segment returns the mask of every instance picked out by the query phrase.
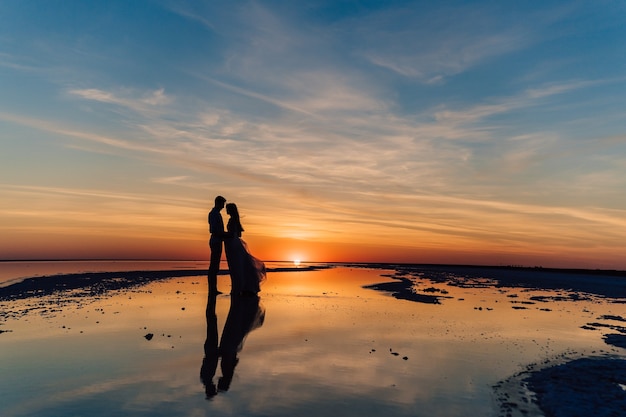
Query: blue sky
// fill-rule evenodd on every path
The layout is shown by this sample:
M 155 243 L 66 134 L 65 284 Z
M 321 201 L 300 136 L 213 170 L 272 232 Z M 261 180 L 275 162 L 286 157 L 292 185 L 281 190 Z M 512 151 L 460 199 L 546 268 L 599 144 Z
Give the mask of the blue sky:
M 122 247 L 131 235 L 136 256 L 182 256 L 171 247 L 183 247 L 197 255 L 206 249 L 205 213 L 215 194 L 224 194 L 245 212 L 249 239 L 264 248 L 317 242 L 318 247 L 353 248 L 353 253 L 380 254 L 381 260 L 402 260 L 625 267 L 618 255 L 626 253 L 626 100 L 626 5 L 620 1 L 526 2 L 457 1 L 445 2 L 308 1 L 304 2 L 255 1 L 237 2 L 203 1 L 5 1 L 0 6 L 0 226 L 8 232 L 0 247 L 9 257 L 46 256 L 120 256 L 110 247 Z M 43 243 L 63 240 L 64 255 Z M 266 252 L 265 257 L 292 255 Z

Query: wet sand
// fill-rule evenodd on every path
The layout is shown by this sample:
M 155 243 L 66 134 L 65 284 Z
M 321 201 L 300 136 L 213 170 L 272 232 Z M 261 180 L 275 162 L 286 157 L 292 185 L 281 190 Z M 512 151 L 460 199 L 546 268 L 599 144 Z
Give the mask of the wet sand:
M 585 356 L 574 351 L 538 364 L 529 364 L 527 369 L 494 386 L 502 414 L 508 416 L 541 415 L 552 417 L 583 416 L 617 416 L 626 415 L 626 357 L 617 355 Z M 445 283 L 451 286 L 482 288 L 488 287 L 507 288 L 523 288 L 529 290 L 558 290 L 556 294 L 529 297 L 528 301 L 512 308 L 525 309 L 536 302 L 592 300 L 598 296 L 616 304 L 626 304 L 626 273 L 619 271 L 553 270 L 529 268 L 418 266 L 399 266 L 391 277 L 396 281 L 373 285 L 369 288 L 390 292 L 395 298 L 426 303 L 440 303 L 442 298 L 446 298 L 447 291 L 433 288 L 421 290 L 439 295 L 421 294 L 415 291 L 414 284 L 417 279 L 428 278 L 429 282 Z M 597 319 L 601 320 L 580 327 L 590 330 L 601 329 L 616 332 L 604 334 L 603 338 L 608 345 L 626 349 L 626 317 L 605 314 Z M 547 306 L 543 311 L 552 311 Z M 622 310 L 626 314 L 626 307 Z
M 0 290 L 0 345 L 5 353 L 0 365 L 3 377 L 0 412 L 3 416 L 65 415 L 73 409 L 92 415 L 213 415 L 318 415 L 331 412 L 346 415 L 467 415 L 518 416 L 625 415 L 626 382 L 625 363 L 626 314 L 623 277 L 591 271 L 545 271 L 494 268 L 358 264 L 270 269 L 260 302 L 268 320 L 247 335 L 236 365 L 232 387 L 208 401 L 198 375 L 206 353 L 207 327 L 207 295 L 203 269 L 66 274 L 28 279 Z M 223 326 L 233 304 L 228 293 L 217 297 L 215 318 Z M 227 290 L 227 276 L 221 275 L 220 285 Z

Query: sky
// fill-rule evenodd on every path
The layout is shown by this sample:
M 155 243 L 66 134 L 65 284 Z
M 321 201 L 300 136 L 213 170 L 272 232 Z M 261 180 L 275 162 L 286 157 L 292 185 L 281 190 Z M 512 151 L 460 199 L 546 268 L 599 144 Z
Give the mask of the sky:
M 250 250 L 260 259 L 343 262 L 400 262 L 626 269 L 626 4 L 622 1 L 287 1 L 3 0 L 0 4 L 0 259 L 209 259 L 207 215 L 217 194 L 238 205 Z

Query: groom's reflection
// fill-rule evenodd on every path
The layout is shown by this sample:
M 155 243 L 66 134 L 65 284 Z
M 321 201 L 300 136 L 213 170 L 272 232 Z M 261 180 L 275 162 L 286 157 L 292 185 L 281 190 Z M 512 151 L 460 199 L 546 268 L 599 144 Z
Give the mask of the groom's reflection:
M 241 351 L 245 338 L 249 332 L 262 326 L 265 316 L 265 311 L 260 304 L 260 298 L 256 295 L 231 295 L 231 304 L 218 348 L 218 339 L 217 318 L 215 310 L 216 304 L 216 296 L 209 294 L 207 304 L 206 314 L 207 322 L 207 335 L 204 346 L 205 356 L 203 360 L 200 375 L 202 381 L 205 387 L 206 398 L 211 399 L 220 391 L 227 391 L 230 386 L 238 360 L 237 354 Z M 219 379 L 217 387 L 213 381 L 216 371 L 219 356 L 221 359 L 221 369 L 222 375 Z
M 207 333 L 204 345 L 204 350 L 205 356 L 202 362 L 200 373 L 200 377 L 205 387 L 206 398 L 210 399 L 217 394 L 217 390 L 216 386 L 213 382 L 217 366 L 218 358 L 218 335 L 216 310 L 216 293 L 209 292 L 206 311 Z

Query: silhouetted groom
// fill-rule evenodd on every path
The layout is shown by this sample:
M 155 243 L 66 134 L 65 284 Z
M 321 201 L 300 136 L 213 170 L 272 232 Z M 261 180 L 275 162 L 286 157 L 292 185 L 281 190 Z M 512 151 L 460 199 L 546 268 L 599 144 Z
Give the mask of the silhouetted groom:
M 225 234 L 223 219 L 220 212 L 225 206 L 226 199 L 220 195 L 215 198 L 215 205 L 209 213 L 208 216 L 209 229 L 211 236 L 209 242 L 211 252 L 209 269 L 208 270 L 208 285 L 210 294 L 217 294 L 222 293 L 217 290 L 217 276 L 219 271 L 222 252 L 222 244 Z

